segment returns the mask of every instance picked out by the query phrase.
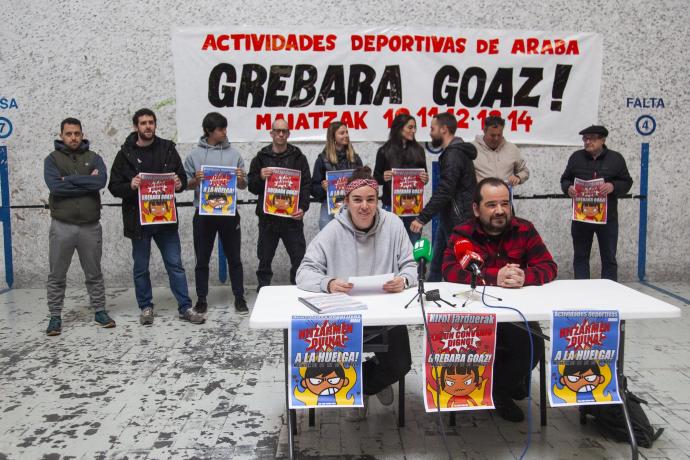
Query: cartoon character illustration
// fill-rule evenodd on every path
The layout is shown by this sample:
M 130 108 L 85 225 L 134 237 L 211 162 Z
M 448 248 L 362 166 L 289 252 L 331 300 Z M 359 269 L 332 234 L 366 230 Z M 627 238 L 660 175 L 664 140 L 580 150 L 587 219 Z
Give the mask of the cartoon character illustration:
M 442 367 L 440 379 L 441 389 L 448 394 L 452 396 L 447 403 L 448 408 L 464 407 L 471 406 L 477 406 L 477 402 L 469 395 L 480 387 L 484 380 L 480 375 L 479 366 L 471 366 L 455 365 L 455 366 Z
M 604 222 L 605 212 L 605 203 L 587 202 L 581 202 L 576 204 L 576 216 L 577 220 L 581 221 L 596 222 Z
M 270 199 L 270 203 L 275 209 L 274 214 L 284 214 L 288 215 L 292 214 L 293 201 L 293 197 L 291 195 L 278 193 L 272 195 Z
M 400 196 L 399 202 L 400 208 L 400 215 L 415 214 L 419 214 L 419 202 L 420 198 L 418 194 L 404 194 Z
M 147 221 L 152 223 L 159 222 L 166 222 L 170 221 L 170 205 L 168 200 L 152 200 L 148 202 L 148 210 L 144 209 L 144 214 L 148 215 Z
M 350 383 L 349 379 L 345 375 L 345 371 L 342 366 L 338 364 L 334 367 L 326 366 L 309 367 L 305 369 L 304 377 L 300 382 L 301 386 L 313 394 L 318 396 L 318 405 L 336 405 L 336 394 Z
M 204 202 L 201 207 L 208 213 L 217 214 L 228 214 L 228 209 L 232 204 L 232 197 L 225 194 L 219 193 L 206 193 L 204 198 Z
M 580 402 L 596 401 L 593 393 L 595 389 L 607 380 L 602 374 L 599 367 L 595 362 L 590 364 L 579 364 L 565 365 L 559 382 L 577 395 L 576 400 Z

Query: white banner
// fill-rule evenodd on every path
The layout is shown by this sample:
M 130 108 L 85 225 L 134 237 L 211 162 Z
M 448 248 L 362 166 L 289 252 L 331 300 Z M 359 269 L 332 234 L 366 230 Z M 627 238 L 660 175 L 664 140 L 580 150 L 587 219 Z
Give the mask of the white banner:
M 202 119 L 208 112 L 217 111 L 229 118 L 229 138 L 234 142 L 270 141 L 269 130 L 274 119 L 285 118 L 291 130 L 291 141 L 325 141 L 325 130 L 331 121 L 340 120 L 348 124 L 352 141 L 383 141 L 387 139 L 391 122 L 396 114 L 407 111 L 417 119 L 419 141 L 429 140 L 429 126 L 434 114 L 451 110 L 458 119 L 458 135 L 468 140 L 480 133 L 486 116 L 498 114 L 507 120 L 504 135 L 513 142 L 552 145 L 581 145 L 578 131 L 597 121 L 602 62 L 602 40 L 598 34 L 565 32 L 434 29 L 387 27 L 360 29 L 316 29 L 312 27 L 267 30 L 261 27 L 218 27 L 177 29 L 173 32 L 172 47 L 175 68 L 178 138 L 180 142 L 193 143 L 200 137 Z

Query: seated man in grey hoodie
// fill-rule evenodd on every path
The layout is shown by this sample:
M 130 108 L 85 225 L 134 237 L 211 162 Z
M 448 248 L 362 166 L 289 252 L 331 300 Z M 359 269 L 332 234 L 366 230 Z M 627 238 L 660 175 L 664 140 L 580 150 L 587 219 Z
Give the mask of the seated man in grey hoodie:
M 339 214 L 316 235 L 309 245 L 295 278 L 299 288 L 315 292 L 349 292 L 354 286 L 346 281 L 349 276 L 361 276 L 394 273 L 395 277 L 382 286 L 384 291 L 392 293 L 401 292 L 407 287 L 416 285 L 416 265 L 412 253 L 412 246 L 402 221 L 396 216 L 378 207 L 378 185 L 367 166 L 355 171 L 348 184 L 343 208 Z M 376 360 L 369 360 L 363 363 L 363 390 L 365 397 L 374 394 L 385 406 L 393 402 L 392 384 L 404 377 L 410 369 L 411 361 L 408 333 L 406 326 L 398 326 L 388 330 L 388 352 L 376 352 Z M 366 414 L 366 407 L 350 419 L 362 419 Z M 365 328 L 365 335 L 374 328 Z

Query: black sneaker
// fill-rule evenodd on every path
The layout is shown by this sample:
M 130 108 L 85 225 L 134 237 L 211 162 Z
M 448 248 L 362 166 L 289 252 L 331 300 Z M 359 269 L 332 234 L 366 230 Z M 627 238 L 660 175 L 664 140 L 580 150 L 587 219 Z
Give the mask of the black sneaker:
M 529 389 L 528 384 L 528 378 L 523 376 L 513 387 L 511 391 L 510 397 L 514 400 L 522 400 L 527 398 Z
M 195 312 L 193 308 L 189 308 L 183 312 L 179 314 L 179 318 L 184 321 L 187 321 L 193 324 L 202 324 L 207 320 L 202 313 Z
M 147 307 L 141 310 L 140 319 L 140 324 L 143 325 L 149 326 L 153 324 L 154 318 L 154 314 L 153 307 Z
M 49 321 L 49 324 L 46 330 L 47 337 L 48 336 L 56 336 L 61 334 L 61 317 L 51 317 Z
M 236 295 L 234 304 L 236 312 L 241 313 L 246 313 L 249 311 L 247 305 L 246 301 L 243 296 L 237 296 Z
M 111 318 L 109 316 L 106 311 L 99 311 L 95 313 L 95 322 L 100 326 L 104 328 L 114 328 L 116 325 L 115 321 Z
M 510 397 L 494 395 L 494 402 L 496 413 L 505 420 L 512 422 L 520 422 L 524 420 L 524 413 Z
M 199 313 L 203 314 L 207 312 L 208 306 L 206 299 L 199 298 L 197 301 L 196 305 L 194 306 L 194 310 L 198 313 Z

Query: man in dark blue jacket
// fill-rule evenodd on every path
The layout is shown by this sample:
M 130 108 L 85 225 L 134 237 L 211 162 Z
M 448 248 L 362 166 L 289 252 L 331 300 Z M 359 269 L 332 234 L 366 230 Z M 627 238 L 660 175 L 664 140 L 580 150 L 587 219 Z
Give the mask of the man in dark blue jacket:
M 561 178 L 561 189 L 573 199 L 576 194 L 574 183 L 576 178 L 587 180 L 603 178 L 605 182 L 599 193 L 607 198 L 607 223 L 602 225 L 585 222 L 573 221 L 571 225 L 571 232 L 573 240 L 574 256 L 573 262 L 575 279 L 590 279 L 589 262 L 594 233 L 596 234 L 600 250 L 602 268 L 600 277 L 617 281 L 617 262 L 616 258 L 618 230 L 617 198 L 628 193 L 632 185 L 633 181 L 629 174 L 625 160 L 621 154 L 608 148 L 605 143 L 609 131 L 603 126 L 591 125 L 580 132 L 585 148 L 573 153 L 569 159 L 565 170 Z
M 105 187 L 107 179 L 106 167 L 101 157 L 89 149 L 89 141 L 83 138 L 81 122 L 75 118 L 67 118 L 61 122 L 60 140 L 54 140 L 55 150 L 44 160 L 44 178 L 50 192 L 49 205 L 52 219 L 49 234 L 49 261 L 50 271 L 47 284 L 47 296 L 50 318 L 46 334 L 52 337 L 61 333 L 61 314 L 64 302 L 67 273 L 76 248 L 85 277 L 85 281 L 91 304 L 95 311 L 95 322 L 106 329 L 116 326 L 105 310 L 105 295 L 104 282 L 101 270 L 102 240 L 102 229 L 100 223 L 100 190 Z
M 196 324 L 204 323 L 205 317 L 201 314 L 193 311 L 185 273 L 181 257 L 181 248 L 177 223 L 141 226 L 139 219 L 138 189 L 141 181 L 138 173 L 175 173 L 175 189 L 178 193 L 186 188 L 187 178 L 179 155 L 172 141 L 160 138 L 155 135 L 156 119 L 154 112 L 145 108 L 137 111 L 133 117 L 134 131 L 128 136 L 117 155 L 112 166 L 109 190 L 116 197 L 122 198 L 122 213 L 125 237 L 132 239 L 133 274 L 136 297 L 141 313 L 139 322 L 143 325 L 152 325 L 154 320 L 152 289 L 149 270 L 151 240 L 154 240 L 160 251 L 169 279 L 171 290 L 178 303 L 179 319 Z

